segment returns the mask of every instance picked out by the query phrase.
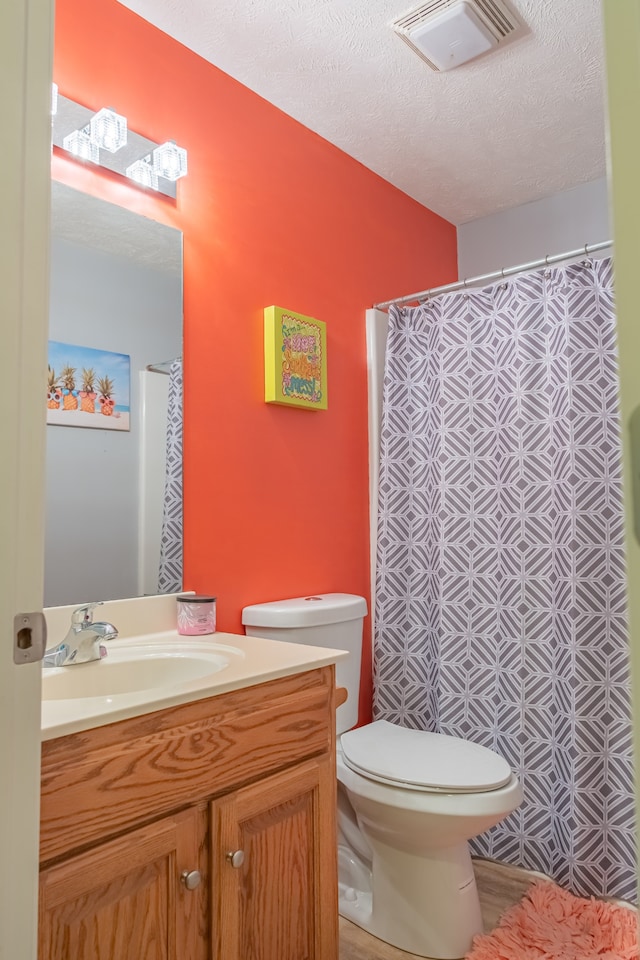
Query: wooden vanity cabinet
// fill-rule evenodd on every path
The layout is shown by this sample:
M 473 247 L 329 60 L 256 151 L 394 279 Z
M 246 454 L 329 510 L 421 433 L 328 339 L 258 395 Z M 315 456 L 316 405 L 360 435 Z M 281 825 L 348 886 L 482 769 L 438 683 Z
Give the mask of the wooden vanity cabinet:
M 335 698 L 333 666 L 319 669 L 43 743 L 42 776 L 39 960 L 337 960 L 337 893 L 335 823 Z

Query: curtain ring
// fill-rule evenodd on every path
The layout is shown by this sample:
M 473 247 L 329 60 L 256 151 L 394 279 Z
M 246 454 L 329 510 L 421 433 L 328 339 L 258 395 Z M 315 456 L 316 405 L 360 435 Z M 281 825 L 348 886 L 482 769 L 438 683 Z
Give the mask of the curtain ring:
M 545 262 L 545 266 L 548 267 L 549 265 L 549 255 L 545 255 L 544 262 Z
M 588 248 L 588 244 L 585 244 L 584 247 L 585 256 L 588 257 L 589 253 Z

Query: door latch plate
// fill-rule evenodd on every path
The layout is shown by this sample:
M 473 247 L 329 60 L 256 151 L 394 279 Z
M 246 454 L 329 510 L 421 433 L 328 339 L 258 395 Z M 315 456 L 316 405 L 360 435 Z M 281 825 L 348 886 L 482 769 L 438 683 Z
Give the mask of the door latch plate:
M 46 648 L 47 632 L 46 620 L 42 611 L 17 614 L 14 618 L 14 651 L 13 655 L 14 663 L 21 664 L 37 662 L 42 660 Z

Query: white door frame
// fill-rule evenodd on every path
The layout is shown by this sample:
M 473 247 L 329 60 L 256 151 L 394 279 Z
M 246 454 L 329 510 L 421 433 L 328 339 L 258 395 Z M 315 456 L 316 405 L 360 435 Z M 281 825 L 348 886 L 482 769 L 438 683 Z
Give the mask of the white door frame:
M 636 819 L 640 827 L 640 591 L 640 537 L 636 531 L 640 526 L 640 334 L 638 320 L 639 289 L 638 284 L 638 224 L 640 216 L 640 191 L 637 174 L 638 152 L 640 148 L 640 121 L 637 107 L 640 100 L 640 0 L 604 0 L 603 4 L 607 65 L 609 181 L 615 250 L 614 271 L 619 357 L 625 508 L 627 584 L 633 691 L 636 773 Z
M 44 412 L 48 301 L 50 154 L 50 85 L 51 81 L 53 0 L 4 0 L 0 5 L 0 88 L 2 92 L 2 173 L 0 180 L 0 351 L 2 363 L 0 438 L 0 960 L 35 960 L 36 954 L 40 745 L 40 663 L 17 667 L 13 661 L 13 620 L 15 613 L 41 610 L 43 594 Z

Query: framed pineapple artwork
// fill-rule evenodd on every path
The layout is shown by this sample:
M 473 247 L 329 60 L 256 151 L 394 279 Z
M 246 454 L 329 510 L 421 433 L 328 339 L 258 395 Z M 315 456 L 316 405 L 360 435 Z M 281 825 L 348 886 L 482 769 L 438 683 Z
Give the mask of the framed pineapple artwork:
M 264 308 L 265 368 L 265 402 L 294 406 L 311 410 L 326 410 L 328 406 L 327 389 L 327 360 L 326 327 L 325 322 L 276 306 Z
M 130 430 L 130 359 L 128 355 L 49 340 L 47 387 L 47 424 L 126 431 Z

